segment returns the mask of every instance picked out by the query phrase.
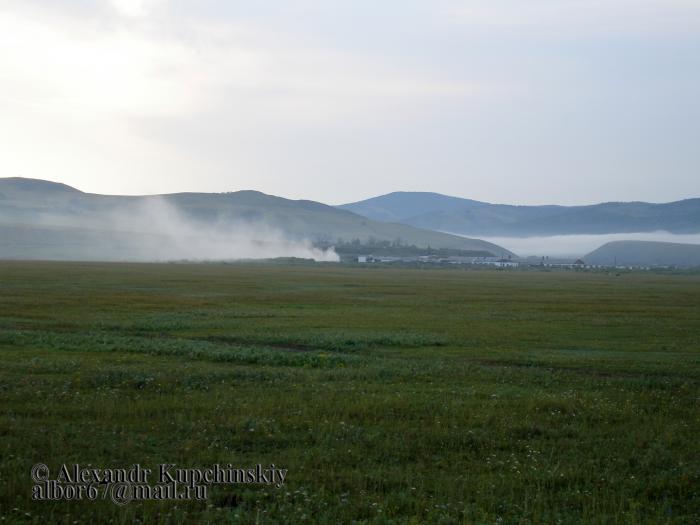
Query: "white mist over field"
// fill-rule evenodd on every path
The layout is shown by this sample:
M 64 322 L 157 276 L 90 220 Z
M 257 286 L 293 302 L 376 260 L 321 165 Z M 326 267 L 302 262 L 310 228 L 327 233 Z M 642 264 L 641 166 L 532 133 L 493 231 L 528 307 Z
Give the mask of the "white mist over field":
M 176 260 L 181 259 L 202 260 L 262 259 L 282 257 L 293 257 L 311 259 L 318 261 L 338 262 L 339 258 L 333 249 L 325 250 L 315 248 L 309 240 L 291 240 L 285 234 L 262 223 L 238 221 L 210 223 L 198 222 L 183 216 L 176 207 L 167 202 L 163 198 L 153 197 L 142 201 L 126 213 L 122 210 L 111 213 L 110 218 L 114 230 L 145 234 L 150 238 L 147 242 L 136 241 L 134 247 L 142 259 L 155 260 Z
M 535 256 L 544 256 L 573 258 L 582 257 L 606 243 L 614 241 L 631 240 L 700 244 L 700 234 L 674 234 L 664 231 L 657 232 L 600 234 L 572 235 L 561 235 L 542 237 L 525 237 L 521 238 L 507 237 L 479 237 L 485 240 L 500 245 L 522 257 Z
M 175 261 L 180 260 L 203 261 L 261 259 L 292 257 L 331 262 L 339 262 L 339 257 L 332 248 L 325 250 L 314 247 L 310 240 L 291 238 L 280 231 L 261 222 L 238 220 L 203 221 L 185 215 L 178 208 L 161 197 L 150 197 L 115 206 L 106 203 L 105 210 L 76 214 L 47 214 L 37 218 L 35 224 L 45 227 L 60 229 L 61 235 L 70 235 L 72 239 L 62 245 L 71 245 L 72 250 L 67 257 L 78 259 L 120 261 Z

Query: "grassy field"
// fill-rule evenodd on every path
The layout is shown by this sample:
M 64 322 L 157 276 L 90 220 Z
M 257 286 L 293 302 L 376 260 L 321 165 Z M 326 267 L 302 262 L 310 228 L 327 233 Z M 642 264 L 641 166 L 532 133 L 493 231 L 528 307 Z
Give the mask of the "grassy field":
M 163 265 L 0 262 L 0 514 L 6 523 L 446 523 L 700 523 L 700 275 L 678 275 L 436 270 L 343 267 L 332 265 Z M 54 470 L 65 462 L 107 468 L 168 463 L 201 468 L 217 463 L 244 466 L 273 463 L 289 470 L 282 488 L 259 486 L 214 486 L 207 502 L 132 502 L 123 508 L 108 501 L 32 502 L 30 468 L 41 461 Z

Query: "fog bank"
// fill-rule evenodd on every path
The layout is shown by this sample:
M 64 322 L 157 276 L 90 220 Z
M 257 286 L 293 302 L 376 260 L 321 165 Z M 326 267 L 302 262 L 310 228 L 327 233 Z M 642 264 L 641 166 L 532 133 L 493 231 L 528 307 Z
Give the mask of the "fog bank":
M 690 234 L 684 235 L 674 234 L 664 231 L 657 232 L 602 234 L 578 235 L 559 235 L 555 236 L 518 238 L 510 237 L 481 237 L 482 239 L 502 246 L 522 257 L 535 256 L 544 256 L 573 258 L 582 257 L 606 243 L 611 241 L 634 240 L 700 244 L 700 234 Z
M 283 257 L 292 257 L 332 262 L 336 262 L 340 259 L 333 249 L 324 250 L 314 247 L 309 239 L 294 239 L 262 222 L 239 220 L 199 220 L 184 213 L 161 197 L 147 197 L 124 205 L 108 206 L 102 210 L 85 210 L 72 214 L 47 214 L 36 217 L 31 226 L 51 229 L 55 233 L 53 245 L 56 249 L 55 259 L 122 261 L 163 261 L 186 260 L 201 261 L 263 259 Z

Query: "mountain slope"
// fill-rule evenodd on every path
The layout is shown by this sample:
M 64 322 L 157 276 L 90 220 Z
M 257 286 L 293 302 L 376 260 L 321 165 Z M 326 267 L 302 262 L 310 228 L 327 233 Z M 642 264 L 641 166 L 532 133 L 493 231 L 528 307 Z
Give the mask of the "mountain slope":
M 203 236 L 209 238 L 209 245 L 234 244 L 242 239 L 257 246 L 264 245 L 272 239 L 276 244 L 305 241 L 333 243 L 339 240 L 368 239 L 395 241 L 422 247 L 451 248 L 502 255 L 511 253 L 499 246 L 483 241 L 419 229 L 411 226 L 374 221 L 345 210 L 306 200 L 295 201 L 251 191 L 212 194 L 202 193 L 183 193 L 154 196 L 110 196 L 85 193 L 65 185 L 41 180 L 17 178 L 0 179 L 0 258 L 90 258 L 91 247 L 100 246 L 93 251 L 107 254 L 107 258 L 143 259 L 128 254 L 135 253 L 133 246 L 137 238 L 139 246 L 164 246 L 174 238 L 178 241 L 179 251 L 163 248 L 159 253 L 188 253 L 182 246 L 201 244 Z
M 339 208 L 351 211 L 375 220 L 399 222 L 417 227 L 465 235 L 526 237 L 531 236 L 647 232 L 663 230 L 673 233 L 700 233 L 700 199 L 691 199 L 663 204 L 636 202 L 615 202 L 584 206 L 521 206 L 493 204 L 432 193 L 410 192 L 396 192 L 366 200 L 339 206 Z
M 590 264 L 636 266 L 700 266 L 700 245 L 675 243 L 643 241 L 615 241 L 607 243 L 585 256 L 584 260 Z

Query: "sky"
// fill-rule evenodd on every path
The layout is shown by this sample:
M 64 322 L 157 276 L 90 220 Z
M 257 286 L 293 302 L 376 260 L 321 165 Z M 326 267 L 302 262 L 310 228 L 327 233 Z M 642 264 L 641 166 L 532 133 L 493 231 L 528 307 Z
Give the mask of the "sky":
M 339 204 L 395 191 L 430 191 L 491 202 L 526 204 L 571 204 L 638 200 L 662 202 L 700 196 L 700 1 L 696 0 L 372 0 L 221 1 L 207 0 L 0 0 L 0 175 L 56 180 L 89 192 L 112 194 L 151 194 L 190 191 L 217 192 L 253 189 L 276 195 Z

